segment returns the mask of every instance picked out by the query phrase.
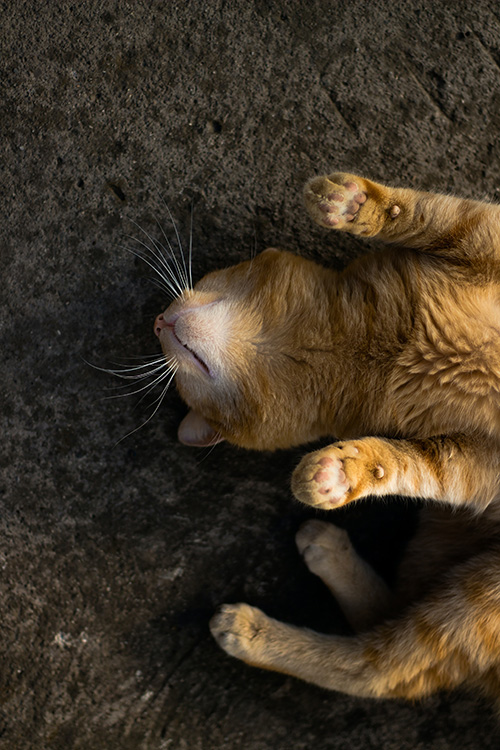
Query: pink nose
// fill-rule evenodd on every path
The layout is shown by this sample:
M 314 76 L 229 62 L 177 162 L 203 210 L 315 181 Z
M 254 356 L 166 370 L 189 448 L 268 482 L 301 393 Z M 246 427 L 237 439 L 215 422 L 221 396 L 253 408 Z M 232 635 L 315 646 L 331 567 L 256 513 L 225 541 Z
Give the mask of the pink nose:
M 154 331 L 158 338 L 161 332 L 164 328 L 168 327 L 168 325 L 164 318 L 163 314 L 159 314 L 161 315 L 158 315 L 154 323 Z

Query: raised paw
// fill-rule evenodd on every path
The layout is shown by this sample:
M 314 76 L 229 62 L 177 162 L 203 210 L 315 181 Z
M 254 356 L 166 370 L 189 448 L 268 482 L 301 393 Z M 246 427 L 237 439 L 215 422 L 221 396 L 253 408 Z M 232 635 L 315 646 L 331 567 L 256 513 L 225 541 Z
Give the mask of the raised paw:
M 269 618 L 260 610 L 243 603 L 238 604 L 222 604 L 210 621 L 210 629 L 213 636 L 221 648 L 230 655 L 251 663 L 258 663 L 262 644 L 265 639 L 266 624 Z
M 308 183 L 305 190 L 305 200 L 306 206 L 313 219 L 324 227 L 341 229 L 347 224 L 352 223 L 357 216 L 360 208 L 367 199 L 367 194 L 362 188 L 362 181 L 351 176 L 339 174 L 328 177 L 318 177 Z
M 327 510 L 333 509 L 360 497 L 372 494 L 381 494 L 386 476 L 383 460 L 378 457 L 377 449 L 378 439 L 366 439 L 358 441 L 349 441 L 336 443 L 316 452 L 306 455 L 294 472 L 292 478 L 292 491 L 297 499 L 312 506 Z
M 315 519 L 311 519 L 302 524 L 295 538 L 298 549 L 310 571 L 316 575 L 323 576 L 325 566 L 328 572 L 332 566 L 341 567 L 345 562 L 345 558 L 352 554 L 353 549 L 347 532 L 334 524 L 324 522 Z
M 304 556 L 311 547 L 317 547 L 330 550 L 339 550 L 341 554 L 351 548 L 351 544 L 348 533 L 343 529 L 331 523 L 322 521 L 315 519 L 311 519 L 304 522 L 297 533 L 295 539 L 300 554 Z

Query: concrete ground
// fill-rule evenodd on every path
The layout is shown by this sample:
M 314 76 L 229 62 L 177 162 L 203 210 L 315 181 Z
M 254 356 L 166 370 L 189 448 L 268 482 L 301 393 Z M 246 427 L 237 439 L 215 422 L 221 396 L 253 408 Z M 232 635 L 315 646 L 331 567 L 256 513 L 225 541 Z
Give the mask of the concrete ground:
M 219 602 L 246 600 L 283 619 L 337 632 L 345 627 L 335 604 L 298 559 L 292 536 L 310 512 L 292 500 L 287 482 L 302 450 L 260 455 L 221 445 L 210 451 L 189 450 L 176 442 L 176 427 L 185 410 L 173 389 L 151 421 L 125 438 L 151 415 L 156 396 L 113 398 L 122 382 L 86 364 L 104 366 L 159 352 L 151 323 L 167 302 L 162 292 L 147 281 L 148 268 L 124 249 L 145 231 L 160 240 L 159 220 L 173 238 L 165 200 L 174 215 L 184 242 L 189 243 L 191 205 L 194 209 L 194 275 L 234 262 L 275 244 L 339 267 L 362 251 L 357 240 L 329 235 L 312 226 L 301 209 L 301 186 L 307 177 L 334 167 L 360 171 L 379 180 L 496 200 L 500 189 L 500 12 L 496 1 L 437 3 L 430 0 L 387 1 L 263 0 L 30 2 L 8 0 L 2 6 L 0 70 L 1 224 L 1 402 L 2 426 L 0 500 L 0 749 L 5 750 L 218 750 L 288 750 L 498 748 L 498 729 L 490 709 L 471 694 L 438 695 L 416 704 L 366 700 L 330 693 L 281 675 L 261 672 L 227 657 L 212 641 L 207 622 Z M 368 502 L 340 516 L 362 550 L 386 573 L 412 520 L 412 507 L 394 500 L 393 511 Z

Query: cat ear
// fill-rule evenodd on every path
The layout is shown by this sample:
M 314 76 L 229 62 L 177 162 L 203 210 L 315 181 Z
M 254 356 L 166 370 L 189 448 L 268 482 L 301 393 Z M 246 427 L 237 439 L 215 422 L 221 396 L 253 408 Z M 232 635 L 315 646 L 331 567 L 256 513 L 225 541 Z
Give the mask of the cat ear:
M 205 447 L 212 446 L 224 441 L 224 440 L 206 421 L 203 417 L 191 409 L 179 425 L 178 432 L 178 437 L 180 442 L 186 445 L 196 447 Z

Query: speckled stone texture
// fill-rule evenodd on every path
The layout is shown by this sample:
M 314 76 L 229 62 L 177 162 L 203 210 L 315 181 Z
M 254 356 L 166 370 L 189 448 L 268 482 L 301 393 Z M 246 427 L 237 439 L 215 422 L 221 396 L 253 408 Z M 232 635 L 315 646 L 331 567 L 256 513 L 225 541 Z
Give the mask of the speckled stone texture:
M 346 627 L 336 606 L 299 560 L 292 537 L 309 510 L 292 501 L 288 481 L 302 450 L 269 454 L 247 453 L 222 444 L 211 450 L 188 450 L 176 441 L 176 427 L 185 410 L 173 389 L 151 422 L 124 439 L 150 416 L 156 396 L 115 398 L 123 382 L 89 366 L 113 367 L 115 361 L 159 352 L 151 323 L 167 302 L 161 291 L 147 281 L 148 267 L 123 249 L 146 232 L 161 240 L 159 221 L 174 240 L 164 201 L 169 205 L 186 244 L 194 205 L 194 277 L 275 244 L 339 268 L 364 249 L 354 238 L 332 236 L 311 225 L 300 204 L 303 180 L 331 168 L 362 172 L 381 181 L 496 200 L 500 183 L 500 11 L 496 2 L 463 3 L 300 0 L 265 2 L 261 0 L 30 2 L 2 2 L 0 70 L 1 224 L 1 406 L 2 422 L 0 500 L 0 748 L 7 750 L 240 750 L 389 750 L 499 747 L 497 724 L 488 707 L 471 694 L 438 695 L 415 705 L 388 701 L 374 702 L 326 692 L 278 674 L 260 672 L 228 658 L 209 637 L 208 619 L 219 602 L 246 600 L 283 619 L 338 633 Z M 396 501 L 387 505 L 366 503 L 337 515 L 361 549 L 387 574 L 412 521 L 412 506 Z

